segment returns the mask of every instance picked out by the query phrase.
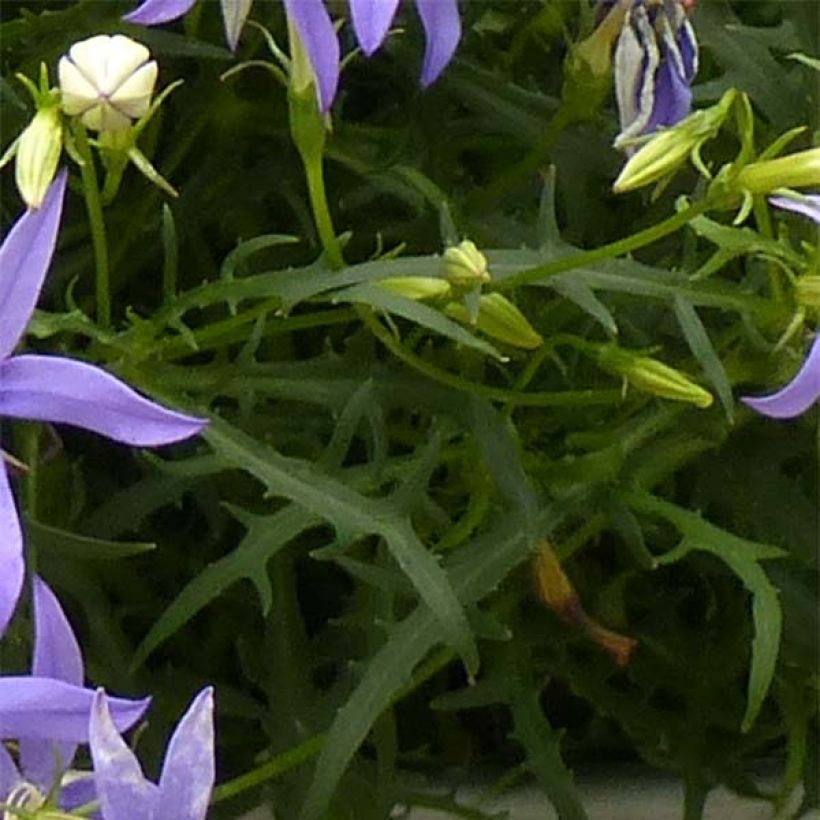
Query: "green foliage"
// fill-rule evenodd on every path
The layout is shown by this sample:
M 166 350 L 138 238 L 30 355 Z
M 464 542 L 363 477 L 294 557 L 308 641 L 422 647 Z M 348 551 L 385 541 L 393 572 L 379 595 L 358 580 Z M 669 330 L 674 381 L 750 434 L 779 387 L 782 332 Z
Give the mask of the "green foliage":
M 426 790 L 444 772 L 498 772 L 497 789 L 530 774 L 564 819 L 586 817 L 571 774 L 597 763 L 640 759 L 686 783 L 686 818 L 697 818 L 709 789 L 719 784 L 784 805 L 800 783 L 806 809 L 817 805 L 817 409 L 790 423 L 761 420 L 736 398 L 771 391 L 795 373 L 814 317 L 796 303 L 796 281 L 817 270 L 816 236 L 806 220 L 771 212 L 759 196 L 746 223 L 736 226 L 737 199 L 707 199 L 704 184 L 688 169 L 652 195 L 611 193 L 621 158 L 609 147 L 617 129 L 610 101 L 586 123 L 559 116 L 565 32 L 589 25 L 577 3 L 463 2 L 465 37 L 457 60 L 428 92 L 417 89 L 419 34 L 411 10 L 379 56 L 349 62 L 325 150 L 325 185 L 346 266 L 334 270 L 316 226 L 299 153 L 291 141 L 286 94 L 268 71 L 251 68 L 219 79 L 235 60 L 223 46 L 218 3 L 201 3 L 185 22 L 149 32 L 117 22 L 130 3 L 3 3 L 0 120 L 4 149 L 27 122 L 26 100 L 13 76 L 56 61 L 72 42 L 101 31 L 127 31 L 151 47 L 161 66 L 161 86 L 184 79 L 140 137 L 140 149 L 181 195 L 172 201 L 131 169 L 105 212 L 113 299 L 111 327 L 95 324 L 94 258 L 76 167 L 57 256 L 26 346 L 99 362 L 156 399 L 211 417 L 202 440 L 152 455 L 128 452 L 70 430 L 36 434 L 3 420 L 3 447 L 37 464 L 19 483 L 30 553 L 73 615 L 95 685 L 155 696 L 155 711 L 139 746 L 153 760 L 189 694 L 208 681 L 216 686 L 220 769 L 214 817 L 229 817 L 267 800 L 281 818 L 384 818 L 401 805 L 437 806 L 461 817 L 487 817 L 484 808 Z M 807 125 L 788 150 L 807 148 L 817 121 L 813 68 L 788 55 L 815 49 L 816 3 L 704 1 L 692 20 L 705 49 L 695 100 L 712 103 L 730 86 L 748 94 L 755 113 L 753 148 L 759 154 L 787 129 Z M 540 540 L 550 539 L 589 616 L 639 643 L 624 669 L 582 631 L 535 601 L 528 562 Z M 470 302 L 396 291 L 379 283 L 409 277 L 442 280 L 444 247 L 467 236 L 490 262 L 483 294 L 504 294 L 502 321 L 470 324 Z M 588 354 L 607 345 L 662 362 L 719 398 L 709 409 L 675 403 L 625 385 Z M 702 150 L 712 173 L 736 159 L 741 140 L 733 122 Z M 251 17 L 286 42 L 280 5 L 256 0 Z M 241 60 L 269 59 L 261 31 L 246 27 L 239 46 Z M 777 763 L 781 781 L 759 785 L 753 775 L 760 761 Z M 10 182 L 0 194 L 4 222 L 21 208 Z

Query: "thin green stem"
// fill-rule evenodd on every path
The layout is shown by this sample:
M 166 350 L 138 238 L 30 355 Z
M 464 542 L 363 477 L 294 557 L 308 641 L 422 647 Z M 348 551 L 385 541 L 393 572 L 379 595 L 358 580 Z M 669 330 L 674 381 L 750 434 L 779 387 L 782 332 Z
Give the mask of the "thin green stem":
M 565 256 L 520 272 L 498 282 L 495 287 L 500 290 L 506 290 L 513 287 L 539 281 L 575 269 L 620 256 L 650 244 L 682 228 L 694 218 L 713 207 L 714 203 L 708 200 L 700 200 L 659 223 L 620 240 L 607 244 L 595 249 Z
M 434 380 L 452 387 L 479 395 L 492 400 L 507 402 L 529 407 L 584 406 L 616 403 L 621 400 L 621 390 L 594 390 L 558 391 L 531 393 L 494 387 L 474 382 L 441 369 L 409 351 L 380 323 L 371 310 L 362 305 L 356 309 L 360 319 L 389 351 L 406 364 Z
M 340 245 L 334 227 L 328 203 L 324 178 L 322 157 L 318 156 L 309 158 L 303 154 L 303 159 L 310 200 L 318 235 L 329 264 L 335 270 L 343 268 L 345 264 Z
M 86 206 L 89 221 L 95 265 L 95 284 L 97 319 L 98 324 L 105 329 L 111 326 L 110 271 L 108 245 L 98 179 L 93 156 L 90 149 L 85 128 L 78 122 L 74 130 L 76 146 L 83 163 L 80 167 Z

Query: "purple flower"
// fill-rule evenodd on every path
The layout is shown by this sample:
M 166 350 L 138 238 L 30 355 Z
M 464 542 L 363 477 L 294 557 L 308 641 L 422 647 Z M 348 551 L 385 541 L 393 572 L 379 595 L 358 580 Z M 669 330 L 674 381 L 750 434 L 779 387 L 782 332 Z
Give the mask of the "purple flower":
M 335 28 L 322 0 L 284 0 L 286 10 L 296 28 L 316 74 L 321 107 L 324 112 L 329 109 L 335 95 L 339 78 L 340 50 Z M 414 0 L 426 34 L 426 47 L 420 81 L 425 88 L 436 80 L 453 55 L 462 33 L 457 0 Z M 348 0 L 355 34 L 364 53 L 369 57 L 382 45 L 396 12 L 400 0 Z M 170 21 L 182 16 L 191 8 L 196 0 L 145 0 L 137 9 L 124 17 L 126 21 L 148 25 L 154 25 Z M 233 50 L 250 7 L 250 0 L 221 0 L 228 40 Z
M 35 642 L 31 676 L 0 676 L 0 739 L 19 739 L 20 770 L 0 743 L 0 801 L 31 810 L 38 808 L 43 799 L 60 780 L 72 763 L 77 742 L 88 742 L 90 717 L 94 692 L 83 687 L 83 661 L 76 639 L 56 597 L 42 580 L 34 577 L 34 616 Z M 89 777 L 70 780 L 60 792 L 60 805 L 64 810 L 82 805 L 95 797 L 93 780 Z M 130 728 L 143 714 L 151 699 L 135 701 L 112 698 L 116 724 L 123 730 Z
M 33 311 L 55 247 L 67 176 L 63 170 L 51 185 L 40 209 L 27 211 L 13 226 L 0 247 L 0 419 L 7 417 L 74 425 L 100 434 L 116 441 L 137 446 L 155 446 L 179 441 L 197 434 L 205 425 L 205 421 L 166 409 L 140 396 L 129 387 L 100 368 L 64 357 L 36 355 L 11 355 L 23 333 Z M 24 576 L 24 562 L 22 533 L 4 462 L 0 453 L 0 625 L 0 636 L 4 632 L 16 606 Z
M 94 697 L 89 729 L 91 753 L 94 766 L 94 777 L 103 820 L 204 820 L 215 776 L 213 710 L 213 692 L 210 686 L 200 692 L 178 724 L 169 742 L 159 783 L 155 784 L 145 779 L 136 757 L 120 736 L 109 712 L 109 700 L 101 688 Z
M 773 197 L 769 199 L 770 203 L 780 208 L 798 213 L 811 219 L 816 223 L 820 225 L 820 194 L 808 194 L 797 196 L 785 196 Z
M 742 397 L 742 401 L 754 410 L 764 415 L 778 419 L 793 418 L 808 410 L 820 397 L 820 333 L 815 338 L 808 355 L 800 369 L 792 381 L 779 391 L 769 396 L 759 398 Z
M 635 138 L 675 124 L 690 113 L 692 100 L 691 85 L 697 72 L 698 62 L 698 45 L 686 12 L 691 3 L 680 0 L 666 0 L 662 3 L 651 3 L 647 0 L 634 0 L 628 13 L 615 51 L 615 80 L 621 130 L 615 141 L 616 148 L 627 147 Z

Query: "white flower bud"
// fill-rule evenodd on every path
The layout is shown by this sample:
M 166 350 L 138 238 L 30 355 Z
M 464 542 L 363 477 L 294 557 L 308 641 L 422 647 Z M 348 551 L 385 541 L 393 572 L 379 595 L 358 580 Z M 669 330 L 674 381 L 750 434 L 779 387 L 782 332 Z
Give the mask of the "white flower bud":
M 148 112 L 158 72 L 156 61 L 150 60 L 150 53 L 146 47 L 122 35 L 99 35 L 74 44 L 66 55 L 60 59 L 58 68 L 63 112 L 71 116 L 78 116 L 87 128 L 98 131 L 115 131 L 127 128 L 133 120 L 138 119 Z

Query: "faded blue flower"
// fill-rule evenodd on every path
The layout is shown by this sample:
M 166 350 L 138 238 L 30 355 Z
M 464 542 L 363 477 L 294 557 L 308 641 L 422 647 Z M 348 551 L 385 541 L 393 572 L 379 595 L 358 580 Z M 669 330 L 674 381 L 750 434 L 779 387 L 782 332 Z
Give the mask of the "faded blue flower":
M 53 254 L 60 220 L 67 175 L 63 170 L 51 185 L 39 210 L 28 210 L 14 225 L 0 246 L 0 420 L 5 417 L 74 425 L 97 433 L 119 442 L 137 446 L 156 446 L 179 441 L 197 434 L 205 425 L 206 421 L 168 410 L 140 396 L 129 387 L 100 368 L 68 358 L 30 354 L 12 356 L 33 311 Z M 0 450 L 0 621 L 0 636 L 4 632 L 16 606 L 24 576 L 23 539 L 15 504 L 9 484 L 5 461 Z
M 690 113 L 692 100 L 691 86 L 698 69 L 698 45 L 686 11 L 694 4 L 689 0 L 632 0 L 615 51 L 615 82 L 621 129 L 615 141 L 615 147 L 626 148 L 638 137 L 652 133 L 661 127 L 674 125 Z
M 4 746 L 0 743 L 0 802 L 31 811 L 40 807 L 55 785 L 60 783 L 73 761 L 77 742 L 88 742 L 89 724 L 94 691 L 83 687 L 83 661 L 75 636 L 54 594 L 42 580 L 35 576 L 33 589 L 35 641 L 31 676 L 0 676 L 0 740 L 15 739 L 19 741 L 19 769 Z M 59 796 L 59 806 L 66 811 L 84 804 L 94 798 L 94 783 L 90 775 L 66 778 Z M 110 700 L 116 725 L 124 732 L 141 718 L 151 699 L 132 701 L 117 698 Z
M 754 410 L 769 417 L 779 419 L 793 418 L 808 410 L 820 397 L 820 335 L 818 333 L 803 364 L 793 380 L 779 391 L 769 396 L 759 398 L 742 397 L 742 401 Z
M 284 0 L 286 11 L 295 25 L 316 74 L 321 107 L 324 112 L 330 108 L 338 86 L 340 55 L 338 37 L 323 0 Z M 457 0 L 414 0 L 426 37 L 426 46 L 420 81 L 425 88 L 436 80 L 453 55 L 462 33 Z M 400 0 L 348 0 L 355 34 L 363 52 L 369 57 L 382 45 L 395 15 Z M 138 8 L 124 17 L 125 21 L 147 25 L 156 25 L 182 17 L 193 5 L 196 0 L 145 0 Z M 228 42 L 233 50 L 250 8 L 251 0 L 221 0 Z
M 205 820 L 215 775 L 213 710 L 213 690 L 209 686 L 200 692 L 178 724 L 169 742 L 159 781 L 156 785 L 144 777 L 138 760 L 121 737 L 109 712 L 110 701 L 101 688 L 95 695 L 89 726 L 90 746 L 94 769 L 94 778 L 103 820 Z

